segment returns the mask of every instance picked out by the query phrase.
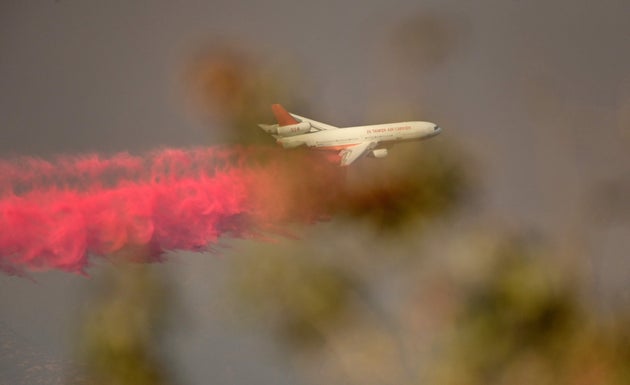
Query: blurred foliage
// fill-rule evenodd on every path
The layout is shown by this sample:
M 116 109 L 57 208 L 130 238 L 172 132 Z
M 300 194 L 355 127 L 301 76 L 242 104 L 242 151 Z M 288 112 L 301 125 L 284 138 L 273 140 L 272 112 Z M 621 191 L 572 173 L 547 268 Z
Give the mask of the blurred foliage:
M 289 99 L 295 101 L 296 97 L 291 93 L 290 74 L 286 70 L 279 82 L 280 75 L 262 65 L 260 61 L 233 46 L 222 45 L 204 48 L 190 62 L 184 75 L 184 82 L 194 109 L 205 121 L 212 122 L 220 121 L 225 129 L 221 133 L 224 141 L 228 143 L 251 144 L 272 142 L 269 136 L 256 125 L 271 118 L 270 105 L 279 101 Z
M 345 271 L 334 266 L 322 264 L 311 258 L 282 254 L 257 253 L 248 258 L 240 259 L 234 270 L 238 277 L 234 281 L 236 293 L 250 311 L 270 317 L 275 325 L 277 334 L 282 342 L 293 348 L 309 348 L 322 346 L 328 332 L 344 325 L 350 311 L 353 298 L 362 286 Z
M 144 384 L 170 384 L 168 370 L 160 350 L 160 340 L 165 328 L 165 317 L 169 308 L 169 293 L 162 278 L 152 271 L 150 266 L 142 265 L 122 265 L 109 270 L 95 280 L 99 280 L 100 290 L 92 299 L 86 311 L 79 346 L 80 356 L 85 364 L 87 378 L 91 384 L 114 384 L 118 385 L 129 384 L 139 385 Z
M 629 384 L 627 365 L 630 360 L 630 334 L 627 329 L 601 324 L 579 301 L 576 283 L 572 278 L 573 274 L 553 264 L 554 258 L 528 241 L 508 237 L 499 241 L 491 256 L 487 270 L 471 284 L 453 283 L 460 286 L 457 300 L 461 309 L 453 320 L 453 338 L 449 340 L 435 374 L 435 383 L 462 384 Z
M 493 257 L 494 262 L 487 276 L 477 285 L 470 288 L 462 300 L 464 309 L 460 317 L 458 331 L 459 335 L 454 345 L 461 357 L 461 367 L 466 368 L 463 375 L 466 379 L 463 383 L 495 383 L 510 364 L 527 358 L 533 354 L 553 365 L 560 356 L 570 335 L 577 331 L 578 323 L 582 317 L 578 310 L 578 306 L 570 288 L 563 286 L 554 288 L 539 261 L 531 255 L 527 245 L 520 241 L 507 241 L 498 247 Z
M 386 159 L 362 159 L 350 168 L 343 169 L 322 159 L 322 167 L 347 175 L 339 180 L 319 178 L 331 172 L 306 172 L 302 162 L 295 161 L 296 156 L 287 155 L 287 168 L 294 170 L 288 174 L 292 179 L 288 186 L 275 189 L 288 194 L 268 201 L 268 205 L 276 205 L 279 200 L 287 207 L 320 207 L 342 220 L 335 223 L 341 236 L 358 223 L 367 223 L 378 237 L 394 235 L 419 224 L 441 218 L 455 211 L 471 194 L 470 174 L 463 168 L 461 151 L 452 145 L 446 145 L 438 138 L 429 142 L 398 145 Z M 358 326 L 356 317 L 382 317 L 383 313 L 376 302 L 372 301 L 364 284 L 364 271 L 349 264 L 330 263 L 321 259 L 317 247 L 304 242 L 299 249 L 286 253 L 262 252 L 257 248 L 235 265 L 233 281 L 244 307 L 270 322 L 279 340 L 293 351 L 330 349 L 335 343 L 335 333 Z M 270 103 L 282 102 L 288 106 L 295 105 L 286 92 L 282 100 L 265 100 L 282 94 L 266 86 L 283 84 L 282 78 L 266 72 L 268 78 L 263 82 L 259 81 L 263 68 L 261 61 L 230 50 L 217 49 L 194 61 L 189 78 L 199 100 L 216 109 L 219 116 L 226 117 L 226 137 L 245 143 L 257 142 L 251 137 L 252 130 L 259 133 L 256 123 L 271 122 Z M 386 336 L 376 333 L 375 340 L 390 340 Z M 299 149 L 286 154 L 309 152 Z M 276 180 L 277 185 L 284 185 L 284 180 Z
M 363 166 L 349 171 L 352 179 L 346 187 L 346 195 L 341 203 L 340 212 L 351 219 L 369 221 L 380 234 L 397 233 L 417 221 L 427 221 L 447 216 L 466 203 L 470 203 L 474 194 L 472 187 L 472 173 L 464 168 L 461 158 L 456 158 L 457 148 L 438 139 L 426 144 L 399 145 L 392 150 L 392 155 L 386 159 L 381 160 L 365 159 Z
M 319 189 L 312 186 L 312 175 L 305 173 L 299 162 L 286 162 L 298 187 L 282 198 L 290 201 L 313 200 L 308 204 L 330 209 L 334 220 L 327 225 L 329 237 L 311 243 L 305 239 L 288 249 L 252 247 L 236 260 L 231 281 L 242 307 L 269 326 L 292 358 L 305 356 L 292 354 L 309 352 L 305 367 L 316 383 L 373 384 L 504 384 L 511 383 L 629 384 L 630 339 L 623 315 L 612 325 L 602 324 L 580 300 L 578 286 L 573 279 L 573 272 L 554 264 L 557 259 L 552 248 L 527 239 L 509 236 L 500 226 L 466 240 L 454 248 L 449 244 L 461 234 L 443 236 L 440 246 L 430 251 L 419 246 L 427 234 L 440 235 L 432 225 L 449 218 L 474 200 L 477 183 L 471 161 L 448 139 L 448 131 L 427 143 L 398 144 L 386 159 L 362 159 L 345 170 L 344 186 L 332 185 L 334 179 L 326 180 Z M 255 124 L 270 121 L 269 104 L 281 102 L 291 111 L 297 105 L 278 74 L 263 70 L 264 65 L 250 56 L 230 50 L 210 50 L 194 62 L 188 78 L 202 106 L 210 106 L 226 121 L 228 141 L 243 143 L 265 142 Z M 394 32 L 402 58 L 425 69 L 442 64 L 464 35 L 461 29 L 432 15 L 422 15 Z M 354 261 L 372 258 L 373 247 L 380 244 L 386 245 L 385 258 L 361 264 Z M 404 264 L 390 270 L 384 266 L 400 260 L 397 255 L 408 253 L 411 247 L 415 258 L 404 258 Z M 334 201 L 317 206 L 317 199 L 330 198 L 325 189 L 335 190 Z M 345 251 L 334 247 L 342 242 L 355 243 Z M 378 264 L 382 277 L 369 267 Z M 404 288 L 392 294 L 390 285 Z M 371 242 L 363 242 L 367 228 Z

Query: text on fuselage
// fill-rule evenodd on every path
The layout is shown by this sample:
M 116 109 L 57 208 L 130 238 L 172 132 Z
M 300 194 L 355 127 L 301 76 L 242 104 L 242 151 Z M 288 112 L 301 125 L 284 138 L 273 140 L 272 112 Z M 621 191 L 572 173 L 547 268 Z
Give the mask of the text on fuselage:
M 399 126 L 401 127 L 397 127 L 379 128 L 367 129 L 367 134 L 378 133 L 390 132 L 394 132 L 410 130 L 412 126 Z

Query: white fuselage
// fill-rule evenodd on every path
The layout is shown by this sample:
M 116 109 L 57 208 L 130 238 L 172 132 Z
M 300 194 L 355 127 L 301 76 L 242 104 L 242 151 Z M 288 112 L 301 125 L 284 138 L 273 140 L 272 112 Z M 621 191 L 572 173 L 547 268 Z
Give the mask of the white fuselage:
M 435 124 L 430 122 L 415 121 L 413 122 L 403 122 L 364 126 L 359 126 L 343 128 L 331 130 L 325 130 L 292 136 L 278 138 L 277 142 L 285 148 L 292 148 L 304 145 L 308 147 L 312 147 L 324 150 L 337 150 L 365 142 L 376 142 L 381 143 L 424 139 L 439 134 L 442 129 Z

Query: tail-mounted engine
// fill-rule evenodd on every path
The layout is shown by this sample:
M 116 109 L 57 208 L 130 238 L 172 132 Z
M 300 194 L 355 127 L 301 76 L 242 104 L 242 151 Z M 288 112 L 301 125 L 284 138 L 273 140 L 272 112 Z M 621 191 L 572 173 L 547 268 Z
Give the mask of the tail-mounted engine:
M 300 122 L 300 123 L 289 125 L 280 126 L 276 124 L 272 125 L 260 125 L 267 133 L 284 137 L 297 135 L 306 133 L 311 130 L 311 124 L 308 122 Z

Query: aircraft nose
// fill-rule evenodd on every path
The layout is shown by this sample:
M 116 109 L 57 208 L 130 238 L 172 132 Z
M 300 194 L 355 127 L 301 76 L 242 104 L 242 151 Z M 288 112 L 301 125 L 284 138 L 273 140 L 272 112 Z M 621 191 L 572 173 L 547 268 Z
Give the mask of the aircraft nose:
M 442 130 L 443 129 L 436 124 L 433 129 L 435 134 L 440 133 Z

